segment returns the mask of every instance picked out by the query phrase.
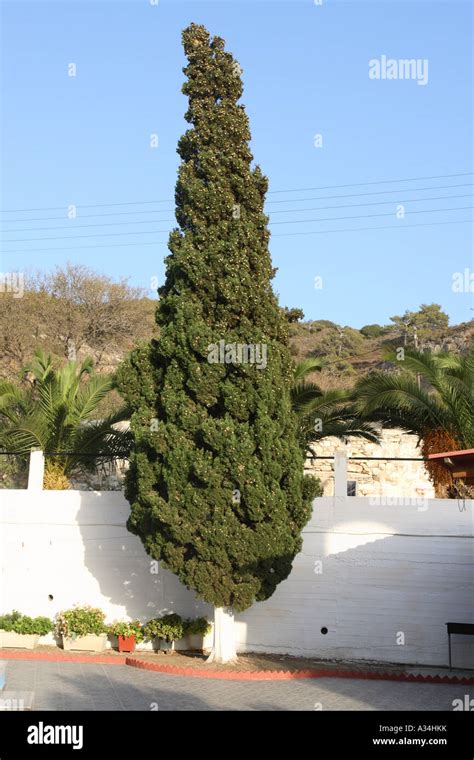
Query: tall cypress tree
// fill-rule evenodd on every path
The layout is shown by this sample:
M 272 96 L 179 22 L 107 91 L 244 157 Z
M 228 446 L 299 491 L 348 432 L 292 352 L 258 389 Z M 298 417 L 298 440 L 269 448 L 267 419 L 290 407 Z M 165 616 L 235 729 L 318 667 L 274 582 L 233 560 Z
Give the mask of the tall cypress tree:
M 184 71 L 187 78 L 182 90 L 190 102 L 185 117 L 190 126 L 177 144 L 181 161 L 175 195 L 178 227 L 170 235 L 165 284 L 160 290 L 156 317 L 161 337 L 132 355 L 120 372 L 121 386 L 132 408 L 132 429 L 135 444 L 125 490 L 132 507 L 128 528 L 139 536 L 149 554 L 178 576 L 182 582 L 215 607 L 242 610 L 270 596 L 291 571 L 292 562 L 301 545 L 300 533 L 309 518 L 315 482 L 303 476 L 303 456 L 297 441 L 289 394 L 292 375 L 287 323 L 270 284 L 274 274 L 268 249 L 269 233 L 263 208 L 268 182 L 258 166 L 252 168 L 249 122 L 243 105 L 237 104 L 242 93 L 241 70 L 218 36 L 211 39 L 204 26 L 192 24 L 182 34 L 188 64 Z

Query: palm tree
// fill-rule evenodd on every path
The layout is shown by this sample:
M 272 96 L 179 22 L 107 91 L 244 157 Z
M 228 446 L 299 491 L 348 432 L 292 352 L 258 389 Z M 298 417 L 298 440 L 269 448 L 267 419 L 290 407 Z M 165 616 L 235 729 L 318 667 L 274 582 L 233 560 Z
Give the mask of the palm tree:
M 352 392 L 342 389 L 322 390 L 317 384 L 306 379 L 310 374 L 323 369 L 326 363 L 322 358 L 308 358 L 299 363 L 294 370 L 294 383 L 291 393 L 292 405 L 298 419 L 299 439 L 302 447 L 307 453 L 311 454 L 311 445 L 323 438 L 333 436 L 345 441 L 351 436 L 365 439 L 375 443 L 379 443 L 379 436 L 377 425 L 370 421 L 362 420 L 354 409 Z
M 375 371 L 360 380 L 355 387 L 355 409 L 365 420 L 376 421 L 389 428 L 398 427 L 418 436 L 423 457 L 444 451 L 474 448 L 474 349 L 466 356 L 455 356 L 447 354 L 431 354 L 405 348 L 400 372 Z M 426 465 L 438 495 L 445 495 L 447 487 L 452 484 L 450 472 L 441 464 L 427 461 Z M 390 352 L 386 357 L 396 362 L 396 352 Z
M 88 358 L 80 364 L 71 361 L 57 369 L 51 356 L 39 350 L 30 364 L 24 367 L 23 373 L 30 379 L 27 384 L 17 384 L 6 381 L 0 382 L 0 420 L 3 424 L 0 434 L 0 448 L 7 452 L 16 452 L 26 461 L 31 449 L 38 448 L 52 455 L 46 459 L 45 484 L 50 480 L 67 488 L 67 479 L 77 471 L 93 471 L 98 464 L 127 456 L 130 446 L 130 436 L 128 432 L 115 429 L 114 425 L 129 418 L 128 410 L 124 408 L 100 420 L 93 420 L 100 403 L 115 386 L 112 376 L 94 374 L 92 360 Z

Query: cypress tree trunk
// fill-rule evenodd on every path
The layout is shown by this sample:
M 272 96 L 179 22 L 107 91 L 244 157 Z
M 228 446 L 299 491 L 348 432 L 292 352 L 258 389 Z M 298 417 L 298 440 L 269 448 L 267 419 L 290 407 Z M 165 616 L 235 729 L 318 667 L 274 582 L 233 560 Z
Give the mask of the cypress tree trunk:
M 215 662 L 221 664 L 228 664 L 237 661 L 237 656 L 235 642 L 234 615 L 232 608 L 214 607 L 214 637 L 213 648 L 206 662 Z
M 125 489 L 132 508 L 128 528 L 141 537 L 147 552 L 178 576 L 183 583 L 216 608 L 215 662 L 236 657 L 231 643 L 224 647 L 221 632 L 229 629 L 230 618 L 220 608 L 232 608 L 237 612 L 271 596 L 279 583 L 289 575 L 294 557 L 301 547 L 301 531 L 310 516 L 310 503 L 318 483 L 303 476 L 303 454 L 299 447 L 289 392 L 292 376 L 287 323 L 270 284 L 274 274 L 268 249 L 269 233 L 263 207 L 268 182 L 258 167 L 251 168 L 250 133 L 244 106 L 237 104 L 242 92 L 240 69 L 219 38 L 211 39 L 205 28 L 192 23 L 182 34 L 188 62 L 183 90 L 190 102 L 185 118 L 191 126 L 179 141 L 178 152 L 182 159 L 176 187 L 176 216 L 179 226 L 170 235 L 166 277 L 156 314 L 161 337 L 146 348 L 135 352 L 119 373 L 121 388 L 133 410 L 131 427 L 135 443 Z

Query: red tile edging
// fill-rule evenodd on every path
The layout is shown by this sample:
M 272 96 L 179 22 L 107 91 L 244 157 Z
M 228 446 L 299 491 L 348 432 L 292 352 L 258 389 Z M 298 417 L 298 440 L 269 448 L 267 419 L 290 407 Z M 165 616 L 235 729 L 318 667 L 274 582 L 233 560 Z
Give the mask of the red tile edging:
M 342 678 L 407 682 L 457 684 L 474 685 L 474 677 L 441 676 L 375 671 L 338 671 L 326 668 L 291 671 L 214 671 L 197 668 L 176 666 L 154 662 L 124 655 L 102 655 L 82 654 L 70 652 L 65 653 L 61 650 L 46 653 L 33 650 L 16 650 L 0 649 L 0 659 L 25 660 L 55 662 L 95 663 L 102 664 L 125 665 L 145 670 L 173 675 L 213 679 L 247 681 L 265 680 L 269 681 L 290 680 L 314 678 Z
M 463 684 L 469 685 L 474 684 L 474 677 L 441 676 L 401 673 L 392 673 L 372 671 L 337 671 L 330 669 L 313 669 L 294 671 L 206 671 L 196 668 L 188 668 L 151 662 L 132 657 L 127 657 L 126 665 L 146 670 L 175 675 L 228 680 L 245 680 L 249 681 L 258 680 L 286 680 L 333 677 L 342 678 L 430 683 Z

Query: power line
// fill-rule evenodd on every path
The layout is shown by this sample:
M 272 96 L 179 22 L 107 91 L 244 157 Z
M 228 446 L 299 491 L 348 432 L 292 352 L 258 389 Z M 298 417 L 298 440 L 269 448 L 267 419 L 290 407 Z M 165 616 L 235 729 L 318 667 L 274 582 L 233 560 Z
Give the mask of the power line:
M 422 227 L 452 224 L 473 223 L 474 219 L 468 219 L 470 220 L 465 220 L 425 223 L 420 223 L 409 225 L 387 225 L 375 227 L 347 228 L 341 229 L 307 232 L 285 233 L 280 233 L 271 236 L 273 237 L 301 235 L 324 234 L 342 232 L 353 232 L 373 230 L 398 229 L 401 230 L 410 229 L 416 227 Z
M 271 212 L 272 214 L 295 213 L 346 208 L 356 208 L 361 207 L 409 203 L 460 198 L 474 197 L 470 192 L 466 194 L 462 194 L 443 196 L 434 196 L 426 198 L 414 199 L 403 199 L 386 201 L 372 202 L 357 204 L 345 204 L 306 208 L 301 209 L 288 209 Z M 152 224 L 158 222 L 174 222 L 177 220 L 173 219 L 148 220 L 124 222 L 116 222 L 93 224 L 79 225 L 73 224 L 74 229 L 91 228 L 107 226 L 118 226 L 140 224 Z M 66 230 L 65 226 L 55 226 L 53 227 L 42 227 L 13 229 L 5 230 L 5 232 L 24 232 L 48 230 Z M 63 219 L 63 217 L 53 217 L 53 219 Z M 93 216 L 108 216 L 107 214 L 101 215 L 90 215 Z M 124 212 L 127 214 L 136 212 Z M 303 222 L 312 220 L 300 220 Z M 149 212 L 137 212 L 140 213 L 151 213 Z M 81 219 L 88 217 L 80 217 Z
M 435 179 L 442 178 L 450 178 L 464 176 L 469 176 L 473 174 L 473 172 L 443 175 L 437 175 L 425 177 L 415 177 L 398 179 L 375 181 L 356 183 L 351 183 L 343 185 L 336 185 L 305 188 L 298 188 L 290 190 L 281 190 L 269 191 L 273 193 L 294 192 L 298 192 L 348 187 L 365 186 L 380 184 L 385 184 L 399 182 L 403 182 Z
M 136 211 L 122 211 L 105 213 L 80 215 L 79 219 L 81 219 L 116 216 L 135 215 L 161 213 L 174 213 L 175 209 L 173 208 L 168 209 Z M 12 223 L 14 224 L 35 221 L 51 221 L 49 220 L 75 221 L 69 219 L 69 217 L 62 215 L 63 216 L 45 217 L 36 217 L 24 219 L 19 219 L 3 220 L 2 224 Z M 78 206 L 77 208 L 82 208 Z
M 83 235 L 69 236 L 57 236 L 23 239 L 7 239 L 2 242 L 6 243 L 15 242 L 35 242 L 55 240 L 70 240 L 109 236 L 119 236 L 140 235 L 162 233 L 168 232 L 168 229 L 158 230 L 125 232 L 107 233 L 95 233 Z M 339 217 L 328 217 L 316 219 L 300 220 L 294 220 L 275 222 L 271 222 L 270 225 L 283 224 L 303 224 L 313 222 L 319 222 L 334 221 L 350 219 L 361 219 L 379 217 L 394 217 L 393 211 L 388 213 L 345 216 Z M 434 213 L 449 211 L 470 210 L 474 206 L 466 206 L 464 207 L 458 207 L 420 210 L 405 212 L 409 214 Z
M 349 461 L 358 460 L 365 461 L 369 460 L 382 461 L 431 461 L 427 458 L 419 457 L 376 457 L 348 456 L 347 459 Z M 335 456 L 311 456 L 310 459 L 323 460 L 333 460 Z M 314 445 L 318 443 L 318 441 L 314 441 Z M 398 498 L 404 498 L 403 496 Z
M 427 186 L 419 188 L 407 188 L 395 190 L 375 191 L 364 193 L 322 196 L 296 199 L 287 199 L 276 201 L 268 201 L 267 204 L 296 203 L 344 198 L 362 197 L 366 197 L 371 195 L 394 194 L 409 192 L 418 192 L 430 190 L 449 189 L 454 189 L 462 187 L 473 187 L 474 183 L 462 183 L 460 184 L 452 184 L 444 186 Z M 107 213 L 80 215 L 80 219 L 110 216 L 116 216 L 133 215 L 155 213 L 173 213 L 175 208 L 157 210 L 106 212 Z M 66 214 L 62 216 L 48 217 L 36 217 L 28 219 L 19 219 L 3 220 L 3 224 L 10 223 L 17 223 L 35 221 L 61 220 L 66 221 L 68 218 Z M 76 205 L 76 210 L 83 208 L 89 208 L 85 206 Z M 376 205 L 374 201 L 364 205 Z M 67 208 L 65 207 L 57 207 L 59 210 Z M 429 200 L 421 198 L 420 201 Z M 145 202 L 152 203 L 155 201 Z M 386 201 L 389 203 L 394 201 Z
M 272 225 L 281 224 L 303 224 L 312 222 L 333 221 L 351 219 L 355 219 L 379 217 L 393 217 L 395 213 L 391 212 L 386 213 L 362 215 L 333 217 L 316 219 L 300 220 L 294 220 L 273 222 L 269 223 Z M 421 210 L 407 211 L 406 214 L 413 214 L 432 213 L 448 211 L 468 210 L 474 208 L 473 206 L 466 206 L 464 207 L 456 207 L 444 209 L 433 209 Z
M 168 241 L 164 240 L 160 241 L 125 243 L 113 243 L 102 245 L 83 246 L 67 247 L 61 247 L 52 249 L 50 248 L 37 248 L 18 250 L 19 249 L 1 251 L 4 253 L 23 253 L 40 252 L 69 251 L 81 250 L 88 249 L 126 247 L 134 246 L 157 245 L 166 245 Z
M 109 457 L 72 451 L 73 452 L 43 452 L 45 457 L 50 456 L 60 457 L 75 456 L 102 460 L 106 459 L 108 461 L 114 459 L 125 460 L 129 458 L 129 454 L 123 455 L 117 455 Z M 428 458 L 418 457 L 378 457 L 348 456 L 347 460 L 357 460 L 366 461 L 370 460 L 381 461 L 429 461 Z M 29 456 L 31 452 L 18 452 L 0 451 L 0 456 Z M 335 458 L 331 456 L 314 455 L 310 458 L 320 460 L 331 460 Z M 113 527 L 123 527 L 118 524 Z M 103 540 L 101 537 L 96 540 Z M 97 523 L 92 524 L 97 525 Z
M 391 194 L 403 192 L 416 192 L 428 190 L 455 188 L 473 186 L 473 183 L 461 183 L 461 184 L 442 186 L 432 186 L 417 188 L 408 188 L 397 190 L 374 191 L 370 192 L 353 194 L 335 195 L 315 197 L 300 199 L 288 199 L 277 201 L 270 201 L 272 204 L 300 202 L 305 201 L 313 201 L 342 198 L 361 197 L 365 197 L 369 195 L 374 195 Z
M 320 370 L 316 369 L 311 373 L 307 374 L 318 374 L 318 372 L 321 377 L 325 368 L 334 364 L 339 364 L 349 360 L 351 364 L 352 363 L 359 359 L 374 353 L 374 347 L 362 353 L 354 356 L 350 356 L 342 357 L 328 361 L 326 361 L 321 365 Z M 319 320 L 313 320 L 317 322 Z
M 67 451 L 54 452 L 44 451 L 43 452 L 44 457 L 49 456 L 61 457 L 74 456 L 96 459 L 100 461 L 106 460 L 107 461 L 118 459 L 127 459 L 128 455 L 124 456 L 120 455 L 93 454 L 81 452 Z M 0 451 L 0 456 L 29 456 L 31 452 L 21 452 L 16 451 L 12 452 L 8 451 Z
M 74 229 L 91 228 L 109 226 L 116 226 L 146 224 L 155 224 L 161 222 L 165 223 L 172 222 L 176 224 L 176 220 L 173 218 L 171 219 L 165 219 L 122 222 L 114 222 L 95 224 L 77 225 L 75 224 L 71 225 Z M 13 229 L 5 230 L 5 232 L 25 232 L 47 230 L 66 230 L 67 226 L 56 226 L 52 227 L 45 227 L 31 228 Z
M 56 240 L 71 240 L 109 236 L 119 236 L 140 235 L 162 233 L 168 233 L 169 229 L 164 229 L 162 230 L 139 231 L 129 232 L 107 233 L 96 233 L 84 235 L 70 236 L 54 236 L 38 238 L 22 239 L 9 239 L 2 241 L 6 243 L 15 242 L 34 242 Z
M 268 194 L 274 194 L 313 191 L 350 187 L 369 186 L 373 185 L 424 180 L 461 177 L 466 176 L 472 176 L 474 172 L 438 175 L 405 178 L 342 184 L 316 187 L 275 190 L 269 192 Z M 140 205 L 156 203 L 172 202 L 172 199 L 168 199 L 139 201 L 133 201 L 96 204 L 70 204 L 84 208 L 89 208 L 112 207 L 126 205 Z M 32 212 L 54 210 L 61 210 L 68 207 L 66 206 L 13 209 L 5 209 L 0 211 L 0 213 L 13 213 Z
M 347 228 L 307 232 L 285 233 L 272 234 L 272 237 L 320 234 L 325 234 L 345 232 L 356 232 L 363 231 L 392 229 L 405 230 L 417 227 L 428 227 L 442 225 L 454 224 L 473 223 L 474 219 L 469 219 L 465 220 L 453 220 L 441 222 L 424 223 L 420 223 L 409 225 L 388 225 L 373 227 Z M 58 251 L 110 248 L 152 245 L 167 245 L 167 240 L 159 241 L 124 243 L 113 243 L 101 245 L 66 247 L 61 247 L 52 249 L 46 248 L 20 249 L 8 249 L 2 252 L 5 253 L 57 252 Z
M 52 207 L 44 207 L 20 209 L 9 209 L 1 210 L 0 213 L 15 213 L 30 212 L 47 211 L 62 210 L 71 206 L 85 208 L 89 208 L 110 207 L 126 205 L 140 205 L 156 203 L 172 202 L 172 199 L 167 199 L 159 200 L 135 201 L 95 204 L 66 204 L 62 206 Z
M 280 210 L 271 212 L 272 215 L 286 213 L 301 213 L 309 211 L 327 210 L 345 208 L 356 208 L 360 207 L 373 206 L 420 202 L 435 200 L 441 200 L 458 198 L 473 197 L 472 193 L 467 193 L 465 194 L 461 194 L 442 196 L 433 196 L 425 198 L 418 198 L 402 199 L 383 201 L 378 201 L 353 204 L 343 204 L 320 207 L 289 209 Z

